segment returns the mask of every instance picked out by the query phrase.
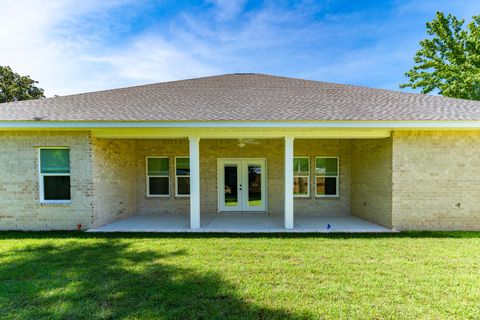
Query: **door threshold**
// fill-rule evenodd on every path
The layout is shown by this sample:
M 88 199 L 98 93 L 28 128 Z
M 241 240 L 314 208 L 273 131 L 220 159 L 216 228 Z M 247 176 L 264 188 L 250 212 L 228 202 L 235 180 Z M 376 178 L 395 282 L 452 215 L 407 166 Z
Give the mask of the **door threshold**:
M 220 215 L 268 215 L 268 212 L 264 211 L 221 211 L 217 213 Z

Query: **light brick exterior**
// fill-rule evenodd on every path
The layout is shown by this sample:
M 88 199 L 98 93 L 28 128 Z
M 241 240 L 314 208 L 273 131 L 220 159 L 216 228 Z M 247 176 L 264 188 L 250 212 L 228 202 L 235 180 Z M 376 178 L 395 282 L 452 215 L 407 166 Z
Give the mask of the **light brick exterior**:
M 175 173 L 174 162 L 176 156 L 188 156 L 189 152 L 189 144 L 187 139 L 163 139 L 161 140 L 136 140 L 134 149 L 135 161 L 135 178 L 136 192 L 137 210 L 138 214 L 154 214 L 158 213 L 179 214 L 189 214 L 189 197 L 175 197 Z M 169 158 L 170 170 L 170 197 L 147 197 L 146 184 L 146 156 L 163 156 Z
M 480 157 L 479 153 L 480 139 L 480 131 L 395 131 L 393 135 L 393 213 L 392 217 L 394 229 L 403 230 L 480 230 Z
M 247 144 L 242 148 L 238 147 L 238 140 L 204 140 L 200 142 L 200 151 L 201 187 L 200 191 L 201 197 L 201 212 L 212 213 L 218 212 L 217 165 L 217 159 L 222 158 L 265 158 L 267 169 L 267 193 L 268 197 L 267 204 L 267 209 L 270 214 L 279 214 L 283 213 L 283 191 L 282 187 L 283 183 L 283 159 L 284 145 L 282 140 L 278 139 L 271 139 L 269 140 L 257 140 L 258 144 Z
M 311 174 L 312 180 L 310 198 L 295 198 L 295 210 L 300 213 L 307 214 L 347 214 L 351 211 L 349 206 L 350 192 L 350 140 L 296 140 L 295 145 L 295 154 L 311 157 Z M 136 140 L 135 155 L 136 160 L 137 212 L 141 214 L 168 213 L 189 214 L 189 197 L 175 197 L 175 181 L 174 162 L 176 156 L 188 156 L 188 140 Z M 238 140 L 221 139 L 215 140 L 200 140 L 201 200 L 201 213 L 218 213 L 217 164 L 218 158 L 265 158 L 267 163 L 267 183 L 268 205 L 267 212 L 276 215 L 283 215 L 284 197 L 283 183 L 284 175 L 283 157 L 284 143 L 282 139 L 258 139 L 259 144 L 248 144 L 242 148 L 238 147 Z M 338 198 L 315 198 L 314 193 L 314 156 L 340 156 L 340 181 Z M 146 163 L 144 159 L 148 156 L 168 156 L 170 160 L 170 197 L 165 198 L 151 197 L 146 197 Z
M 28 131 L 30 132 L 0 132 L 0 229 L 44 230 L 61 229 L 76 229 L 79 223 L 83 228 L 89 228 L 92 224 L 93 193 L 92 164 L 90 138 L 88 133 Z M 58 147 L 70 147 L 71 177 L 71 205 L 55 205 L 39 204 L 39 190 L 38 147 Z
M 188 139 L 93 139 L 88 132 L 4 131 L 0 133 L 0 229 L 42 230 L 88 228 L 135 214 L 189 213 L 189 198 L 175 198 L 174 160 L 176 156 L 188 156 Z M 389 139 L 296 139 L 294 152 L 295 156 L 309 156 L 311 165 L 310 198 L 296 198 L 294 202 L 295 214 L 322 214 L 329 215 L 352 214 L 364 219 L 399 230 L 480 230 L 480 158 L 477 147 L 480 143 L 480 131 L 395 131 Z M 258 139 L 259 144 L 248 144 L 243 148 L 238 147 L 238 139 L 205 139 L 200 141 L 201 214 L 218 213 L 217 164 L 218 158 L 265 158 L 267 162 L 267 174 L 268 214 L 283 215 L 284 197 L 283 182 L 284 170 L 283 163 L 284 143 L 282 139 Z M 72 202 L 68 205 L 47 205 L 39 203 L 38 147 L 70 147 Z M 339 198 L 315 198 L 314 193 L 315 156 L 338 156 L 340 167 Z M 147 198 L 146 193 L 146 156 L 168 156 L 170 160 L 170 196 L 166 198 Z
M 351 170 L 352 174 L 351 185 L 351 214 L 364 219 L 391 228 L 392 224 L 392 144 L 391 137 L 386 139 L 352 140 L 352 146 L 351 151 L 352 163 Z
M 294 203 L 294 212 L 300 214 L 329 215 L 345 215 L 350 213 L 350 203 L 351 163 L 351 140 L 331 139 L 297 139 L 294 143 L 294 152 L 295 156 L 308 156 L 310 159 L 310 197 L 306 198 L 296 197 Z M 315 197 L 315 156 L 335 157 L 339 157 L 339 193 L 338 197 L 330 198 Z M 283 199 L 278 200 L 283 202 Z
M 135 148 L 135 140 L 99 139 L 92 139 L 93 175 L 94 194 L 93 211 L 93 225 L 97 226 L 136 214 L 136 202 L 135 159 L 135 155 L 133 151 Z

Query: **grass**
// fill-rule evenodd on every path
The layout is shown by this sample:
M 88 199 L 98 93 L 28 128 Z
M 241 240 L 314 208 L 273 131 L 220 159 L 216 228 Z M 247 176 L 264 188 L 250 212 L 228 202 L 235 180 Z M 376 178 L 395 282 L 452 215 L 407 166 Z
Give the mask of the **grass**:
M 141 234 L 95 234 L 56 232 L 42 233 L 2 232 L 0 236 L 0 319 L 106 319 L 113 318 L 136 319 L 152 318 L 169 319 L 317 319 L 353 318 L 358 319 L 480 319 L 480 233 L 406 233 L 382 235 L 345 235 L 337 234 L 319 235 L 291 234 L 287 235 Z

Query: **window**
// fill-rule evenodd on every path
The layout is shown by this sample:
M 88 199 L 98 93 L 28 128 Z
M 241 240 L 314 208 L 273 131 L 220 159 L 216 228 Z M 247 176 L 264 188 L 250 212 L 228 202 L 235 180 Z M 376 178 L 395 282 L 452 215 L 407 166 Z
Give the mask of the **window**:
M 70 182 L 70 165 L 69 148 L 40 148 L 39 151 L 39 180 L 40 201 L 46 203 L 69 203 L 71 199 Z
M 168 196 L 170 195 L 169 188 L 169 157 L 147 157 L 147 197 L 155 197 Z
M 176 183 L 176 196 L 190 196 L 190 162 L 188 157 L 177 157 L 175 165 Z
M 293 174 L 294 178 L 293 185 L 293 192 L 295 197 L 309 197 L 309 192 L 310 166 L 310 162 L 308 157 L 294 157 L 293 164 Z
M 339 176 L 338 175 L 339 169 L 338 162 L 338 157 L 316 157 L 315 177 L 316 181 L 316 196 L 321 197 L 338 197 Z

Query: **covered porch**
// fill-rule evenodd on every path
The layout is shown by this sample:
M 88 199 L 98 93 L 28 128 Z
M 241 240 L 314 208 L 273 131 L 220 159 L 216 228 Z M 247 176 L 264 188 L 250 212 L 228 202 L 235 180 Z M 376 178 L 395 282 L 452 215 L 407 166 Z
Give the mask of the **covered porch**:
M 391 139 L 389 130 L 326 129 L 322 128 L 310 129 L 247 128 L 231 126 L 227 128 L 213 128 L 128 129 L 102 130 L 92 131 L 92 151 L 94 167 L 94 191 L 96 200 L 91 231 L 228 232 L 387 232 L 391 226 Z
M 124 219 L 112 222 L 99 227 L 88 230 L 90 232 L 198 232 L 202 233 L 215 232 L 240 233 L 273 233 L 277 232 L 320 233 L 338 232 L 347 233 L 377 233 L 394 232 L 387 228 L 350 215 L 338 216 L 340 215 L 324 216 L 300 215 L 296 216 L 293 229 L 284 229 L 284 222 L 282 216 L 277 216 L 246 214 L 201 214 L 200 227 L 195 229 L 191 229 L 188 215 L 178 215 L 158 214 L 156 215 L 137 215 Z

